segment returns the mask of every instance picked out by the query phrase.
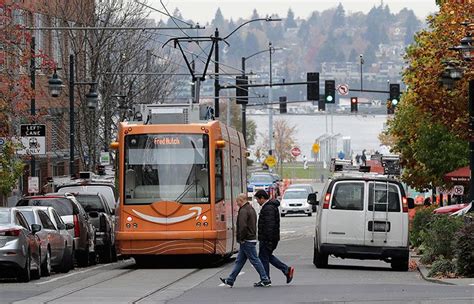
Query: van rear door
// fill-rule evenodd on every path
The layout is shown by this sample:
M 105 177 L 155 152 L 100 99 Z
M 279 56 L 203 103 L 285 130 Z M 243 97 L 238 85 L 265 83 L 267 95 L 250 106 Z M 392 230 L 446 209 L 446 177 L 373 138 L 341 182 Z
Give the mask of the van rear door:
M 364 201 L 365 185 L 364 181 L 340 181 L 335 183 L 332 193 L 330 203 L 328 207 L 326 220 L 326 243 L 335 244 L 343 244 L 364 245 L 365 231 L 364 227 L 365 221 Z
M 407 225 L 403 219 L 404 214 L 402 208 L 402 194 L 398 185 L 394 183 L 379 181 L 372 181 L 368 183 L 367 197 L 368 195 L 368 205 L 365 222 L 365 245 L 370 246 L 384 246 L 397 247 L 406 245 L 403 241 L 404 230 L 408 228 L 403 226 Z

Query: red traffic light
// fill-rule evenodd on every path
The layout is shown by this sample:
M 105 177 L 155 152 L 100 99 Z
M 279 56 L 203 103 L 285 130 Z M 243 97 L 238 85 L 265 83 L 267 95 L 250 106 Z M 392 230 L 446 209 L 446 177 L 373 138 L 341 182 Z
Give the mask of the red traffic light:
M 351 103 L 357 103 L 358 101 L 356 97 L 352 97 L 351 99 Z

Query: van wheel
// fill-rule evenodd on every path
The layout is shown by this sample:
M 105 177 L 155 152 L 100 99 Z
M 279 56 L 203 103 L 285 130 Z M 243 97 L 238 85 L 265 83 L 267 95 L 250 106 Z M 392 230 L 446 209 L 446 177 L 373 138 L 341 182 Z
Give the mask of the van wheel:
M 396 271 L 408 271 L 409 267 L 409 263 L 408 258 L 404 259 L 394 259 L 391 263 L 391 268 Z
M 326 254 L 320 253 L 315 243 L 314 248 L 313 259 L 313 263 L 316 267 L 317 268 L 326 268 L 328 265 L 328 254 Z

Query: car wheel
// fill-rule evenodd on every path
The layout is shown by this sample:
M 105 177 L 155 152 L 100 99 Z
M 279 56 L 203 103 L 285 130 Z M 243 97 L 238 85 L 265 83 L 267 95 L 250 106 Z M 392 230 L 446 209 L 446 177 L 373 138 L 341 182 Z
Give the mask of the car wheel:
M 99 259 L 100 263 L 110 263 L 112 260 L 112 246 L 110 245 L 105 245 L 99 253 Z
M 31 258 L 29 252 L 28 253 L 25 259 L 25 264 L 23 269 L 21 269 L 17 277 L 18 281 L 23 282 L 29 282 L 31 279 Z
M 396 271 L 408 271 L 409 269 L 409 259 L 407 258 L 405 259 L 396 259 L 391 262 L 391 268 Z
M 310 217 L 312 216 L 312 213 L 308 213 L 307 216 Z
M 48 247 L 46 251 L 45 259 L 41 265 L 41 271 L 43 276 L 47 276 L 46 277 L 51 275 L 51 257 L 50 248 Z
M 97 263 L 97 254 L 94 250 L 93 252 L 89 252 L 89 265 L 96 265 Z
M 320 253 L 315 243 L 314 248 L 313 259 L 313 263 L 316 267 L 317 268 L 324 268 L 328 266 L 328 254 L 326 254 Z
M 72 264 L 73 266 L 73 256 L 71 251 L 67 249 L 67 243 L 65 246 L 65 251 L 64 249 L 63 255 L 60 266 L 58 267 L 58 271 L 63 273 L 67 273 L 68 272 L 72 269 L 71 266 Z
M 89 266 L 89 251 L 87 250 L 83 251 L 76 251 L 75 256 L 76 254 L 77 263 L 79 267 L 85 267 Z

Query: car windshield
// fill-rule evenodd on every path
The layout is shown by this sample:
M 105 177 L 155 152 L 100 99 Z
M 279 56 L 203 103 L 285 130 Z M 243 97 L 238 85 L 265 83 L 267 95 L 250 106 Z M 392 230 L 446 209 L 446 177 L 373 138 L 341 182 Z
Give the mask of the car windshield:
M 182 203 L 210 203 L 209 194 L 209 137 L 205 134 L 142 134 L 140 135 L 130 135 L 125 137 L 125 177 L 124 181 L 125 199 L 125 204 L 149 204 L 162 201 L 178 201 Z
M 32 198 L 30 199 L 21 199 L 17 204 L 17 206 L 42 206 L 53 207 L 57 212 L 61 216 L 65 216 L 70 215 L 77 214 L 73 208 L 72 203 L 68 199 L 64 198 L 52 198 L 38 199 Z
M 272 176 L 270 175 L 253 175 L 252 177 L 251 175 L 250 182 L 253 183 L 273 183 L 274 180 Z
M 283 199 L 305 199 L 308 197 L 308 193 L 305 191 L 286 191 L 283 197 Z
M 10 211 L 8 210 L 0 210 L 0 224 L 10 224 L 11 222 L 10 215 Z
M 35 218 L 34 214 L 32 210 L 21 210 L 21 212 L 24 216 L 29 224 L 36 224 Z
M 97 195 L 77 195 L 76 198 L 83 207 L 86 212 L 96 211 L 99 212 L 105 212 L 105 209 L 99 196 Z

